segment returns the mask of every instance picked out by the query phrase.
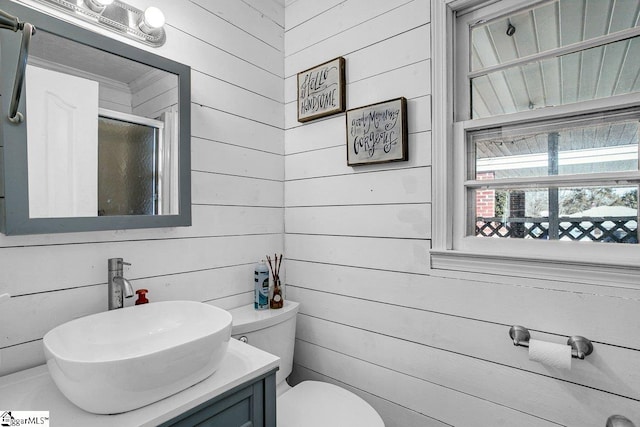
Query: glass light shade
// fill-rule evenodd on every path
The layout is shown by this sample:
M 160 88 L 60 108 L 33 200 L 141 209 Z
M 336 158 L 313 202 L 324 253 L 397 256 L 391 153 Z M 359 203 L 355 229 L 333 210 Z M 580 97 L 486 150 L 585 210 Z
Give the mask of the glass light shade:
M 165 17 L 162 11 L 158 8 L 153 6 L 147 8 L 144 12 L 143 21 L 144 19 L 144 24 L 148 27 L 152 29 L 158 29 L 163 27 L 165 23 Z

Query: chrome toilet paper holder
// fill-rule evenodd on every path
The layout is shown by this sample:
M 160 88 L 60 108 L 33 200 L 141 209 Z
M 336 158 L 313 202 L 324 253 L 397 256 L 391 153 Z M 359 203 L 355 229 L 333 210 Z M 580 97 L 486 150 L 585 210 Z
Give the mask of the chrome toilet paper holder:
M 568 339 L 567 343 L 572 349 L 571 353 L 573 358 L 581 359 L 582 360 L 593 352 L 593 343 L 588 339 L 581 336 L 572 336 Z M 529 347 L 530 334 L 528 329 L 522 326 L 514 325 L 509 329 L 509 334 L 515 346 Z

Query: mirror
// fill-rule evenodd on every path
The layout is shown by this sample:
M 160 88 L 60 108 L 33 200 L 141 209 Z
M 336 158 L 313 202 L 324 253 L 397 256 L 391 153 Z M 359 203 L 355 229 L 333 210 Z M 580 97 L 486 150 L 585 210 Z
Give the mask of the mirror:
M 26 107 L 29 210 L 29 218 L 125 215 L 157 215 L 177 213 L 177 204 L 172 202 L 172 180 L 177 178 L 176 165 L 166 153 L 177 153 L 177 134 L 172 131 L 178 129 L 178 77 L 174 74 L 40 30 L 31 42 L 26 74 Z
M 3 232 L 7 234 L 23 234 L 190 225 L 190 68 L 137 48 L 83 29 L 25 7 L 11 4 L 3 10 L 35 25 L 37 31 L 31 41 L 22 98 L 19 107 L 26 120 L 15 125 L 7 119 L 8 96 L 2 96 L 2 137 L 5 190 Z M 19 40 L 17 35 L 4 31 L 0 34 L 2 85 L 2 94 L 9 94 L 17 64 Z

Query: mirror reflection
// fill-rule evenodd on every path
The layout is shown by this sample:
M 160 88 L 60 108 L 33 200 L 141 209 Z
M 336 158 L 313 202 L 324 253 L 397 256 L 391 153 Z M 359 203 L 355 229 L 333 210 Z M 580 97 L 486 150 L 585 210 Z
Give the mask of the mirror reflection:
M 179 141 L 178 76 L 117 55 L 40 30 L 31 42 L 26 77 L 26 112 L 29 207 L 29 218 L 90 217 L 132 215 L 174 215 L 178 213 L 178 155 Z

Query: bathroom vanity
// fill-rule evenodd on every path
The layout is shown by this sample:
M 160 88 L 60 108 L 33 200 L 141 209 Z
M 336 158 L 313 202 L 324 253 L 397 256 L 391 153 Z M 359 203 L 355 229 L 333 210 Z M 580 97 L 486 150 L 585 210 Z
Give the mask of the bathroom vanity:
M 49 411 L 50 426 L 74 426 L 111 427 L 115 425 L 123 427 L 148 426 L 190 426 L 202 423 L 209 426 L 233 427 L 237 426 L 274 427 L 276 422 L 275 377 L 280 358 L 231 338 L 227 353 L 217 371 L 200 383 L 169 397 L 136 410 L 114 415 L 98 415 L 86 412 L 74 405 L 65 398 L 53 382 L 45 365 L 0 377 L 0 402 L 3 410 L 26 411 Z

